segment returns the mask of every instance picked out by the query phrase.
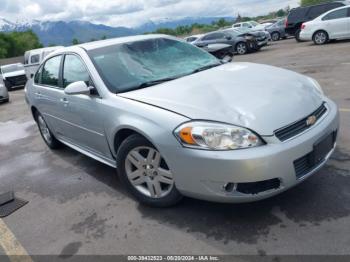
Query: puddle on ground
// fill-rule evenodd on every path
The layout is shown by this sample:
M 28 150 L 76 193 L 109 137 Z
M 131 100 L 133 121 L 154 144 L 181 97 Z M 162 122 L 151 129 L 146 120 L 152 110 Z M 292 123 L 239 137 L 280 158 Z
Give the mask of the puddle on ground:
M 28 137 L 30 134 L 28 128 L 36 124 L 32 121 L 31 121 L 20 123 L 13 121 L 9 121 L 7 122 L 0 122 L 0 145 L 8 145 L 12 143 L 14 141 Z

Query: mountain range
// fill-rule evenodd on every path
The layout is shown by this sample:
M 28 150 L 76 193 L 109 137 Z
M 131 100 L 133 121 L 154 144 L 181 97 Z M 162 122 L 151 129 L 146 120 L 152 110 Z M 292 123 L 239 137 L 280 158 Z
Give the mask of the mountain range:
M 113 27 L 101 24 L 96 24 L 85 21 L 50 21 L 28 20 L 17 20 L 15 23 L 0 17 L 0 32 L 24 31 L 31 30 L 38 35 L 41 42 L 44 46 L 51 45 L 70 45 L 73 39 L 75 38 L 82 42 L 90 41 L 93 39 L 100 39 L 103 37 L 111 38 L 125 36 L 141 34 L 154 31 L 160 28 L 169 28 L 173 29 L 179 26 L 191 25 L 195 23 L 204 24 L 210 24 L 222 18 L 225 18 L 226 20 L 233 21 L 232 17 L 187 17 L 172 19 L 166 18 L 156 21 L 149 21 L 137 27 L 132 28 L 122 27 Z

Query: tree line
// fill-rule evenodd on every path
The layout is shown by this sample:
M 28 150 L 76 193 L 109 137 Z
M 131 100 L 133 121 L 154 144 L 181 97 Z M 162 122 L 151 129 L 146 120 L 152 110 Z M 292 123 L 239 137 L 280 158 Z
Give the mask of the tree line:
M 0 59 L 19 56 L 23 55 L 25 51 L 43 47 L 39 40 L 38 36 L 30 30 L 28 31 L 22 32 L 0 33 Z M 169 28 L 160 28 L 153 33 L 166 34 L 176 36 L 183 36 L 193 34 L 205 33 L 217 30 L 221 28 L 231 26 L 234 21 L 229 21 L 223 18 L 210 24 L 203 24 L 195 23 L 191 25 L 183 26 L 179 26 L 173 29 Z M 251 17 L 242 17 L 238 15 L 236 22 L 252 20 L 264 20 L 271 19 L 288 15 L 289 7 L 284 8 L 286 9 L 281 9 L 263 16 Z M 305 6 L 317 4 L 331 1 L 329 0 L 300 0 L 300 5 Z M 73 39 L 72 42 L 73 45 L 81 43 L 78 39 Z M 105 39 L 108 37 L 104 36 L 100 39 Z M 98 39 L 91 39 L 92 42 Z
M 36 34 L 31 31 L 26 31 L 24 32 L 23 32 L 0 33 L 0 58 L 6 58 L 19 56 L 23 56 L 24 52 L 28 50 L 39 48 L 43 47 L 44 46 L 40 43 L 39 39 Z

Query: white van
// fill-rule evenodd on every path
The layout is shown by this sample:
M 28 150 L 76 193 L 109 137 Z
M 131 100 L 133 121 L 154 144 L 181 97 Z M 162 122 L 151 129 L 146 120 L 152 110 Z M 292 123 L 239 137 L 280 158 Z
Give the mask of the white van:
M 63 46 L 52 46 L 54 47 L 49 47 L 37 49 L 30 50 L 25 52 L 24 57 L 24 65 L 27 78 L 30 79 L 36 72 L 40 64 L 47 55 L 54 51 L 58 49 L 63 48 Z

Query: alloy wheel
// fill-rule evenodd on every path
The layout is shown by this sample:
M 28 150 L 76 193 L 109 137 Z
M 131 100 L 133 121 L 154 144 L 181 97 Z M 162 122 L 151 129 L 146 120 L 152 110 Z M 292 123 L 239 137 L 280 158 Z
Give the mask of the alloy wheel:
M 277 41 L 281 38 L 280 37 L 279 33 L 275 32 L 276 33 L 273 33 L 271 37 L 273 41 Z
M 323 44 L 327 41 L 327 37 L 325 33 L 323 32 L 318 32 L 317 34 L 316 32 L 315 39 L 314 37 L 316 43 L 319 44 Z
M 38 118 L 38 124 L 43 137 L 48 144 L 52 143 L 52 137 L 50 132 L 45 121 L 41 115 L 39 115 Z
M 159 152 L 155 149 L 151 147 L 146 146 L 142 146 L 134 149 L 129 152 L 125 160 L 125 169 L 127 177 L 130 182 L 135 189 L 144 195 L 148 197 L 155 198 L 161 198 L 167 196 L 171 191 L 174 185 L 173 175 L 166 163 Z
M 237 53 L 241 55 L 246 54 L 247 50 L 247 47 L 245 43 L 239 43 L 236 48 Z

